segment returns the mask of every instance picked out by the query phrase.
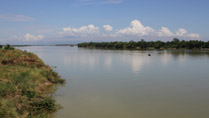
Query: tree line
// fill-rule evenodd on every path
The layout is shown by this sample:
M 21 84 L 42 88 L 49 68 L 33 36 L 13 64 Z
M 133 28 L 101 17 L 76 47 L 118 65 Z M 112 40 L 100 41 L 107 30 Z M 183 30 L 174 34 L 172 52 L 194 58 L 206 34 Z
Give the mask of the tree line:
M 0 44 L 0 49 L 10 50 L 14 50 L 14 47 L 8 44 L 4 46 Z
M 164 42 L 162 41 L 146 41 L 142 39 L 141 41 L 137 41 L 121 42 L 116 41 L 114 42 L 88 42 L 80 43 L 79 42 L 78 47 L 95 48 L 105 48 L 110 49 L 108 48 L 115 49 L 204 49 L 209 48 L 209 41 L 206 42 L 198 40 L 191 40 L 187 41 L 183 40 L 179 40 L 178 38 L 175 38 L 171 41 Z

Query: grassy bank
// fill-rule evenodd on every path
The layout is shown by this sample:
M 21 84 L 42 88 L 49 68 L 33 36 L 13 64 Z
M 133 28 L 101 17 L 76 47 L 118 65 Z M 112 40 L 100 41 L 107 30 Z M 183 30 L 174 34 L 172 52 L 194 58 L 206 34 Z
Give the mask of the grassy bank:
M 45 118 L 50 117 L 50 114 L 57 110 L 58 106 L 52 95 L 48 92 L 56 84 L 64 83 L 64 80 L 60 78 L 58 74 L 52 70 L 49 66 L 45 65 L 42 60 L 35 55 L 31 53 L 22 51 L 11 47 L 6 46 L 4 47 L 0 47 L 0 104 L 0 118 Z

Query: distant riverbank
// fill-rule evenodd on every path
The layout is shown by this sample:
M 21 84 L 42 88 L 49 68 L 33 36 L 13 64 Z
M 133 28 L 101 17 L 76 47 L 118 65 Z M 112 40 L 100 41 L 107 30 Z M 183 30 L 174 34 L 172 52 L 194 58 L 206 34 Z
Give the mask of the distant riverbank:
M 158 41 L 149 41 L 149 42 L 142 40 L 137 42 L 133 41 L 125 42 L 117 42 L 119 41 L 113 42 L 90 42 L 80 43 L 79 42 L 78 47 L 92 48 L 96 48 L 113 49 L 131 49 L 135 50 L 146 49 L 151 49 L 149 50 L 156 49 L 200 49 L 209 50 L 209 41 L 207 42 L 205 42 L 197 40 L 189 40 L 191 41 L 180 40 L 176 38 L 175 38 L 171 41 L 166 42 Z
M 42 60 L 33 54 L 28 52 L 15 49 L 9 45 L 3 46 L 0 47 L 0 117 L 3 118 L 14 118 L 12 117 L 19 118 L 26 117 L 30 118 L 37 117 L 49 117 L 51 113 L 57 110 L 59 105 L 57 105 L 55 100 L 51 94 L 52 91 L 54 91 L 54 84 L 60 84 L 64 83 L 64 79 L 61 79 L 59 75 L 55 72 L 48 66 L 44 64 Z

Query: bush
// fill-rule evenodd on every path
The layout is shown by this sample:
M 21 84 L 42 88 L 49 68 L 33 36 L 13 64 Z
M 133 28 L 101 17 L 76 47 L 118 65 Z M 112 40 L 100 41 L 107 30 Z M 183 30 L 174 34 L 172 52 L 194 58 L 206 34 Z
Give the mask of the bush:
M 22 96 L 26 96 L 30 99 L 35 97 L 36 95 L 36 91 L 32 90 L 22 90 Z
M 6 50 L 10 49 L 11 46 L 8 44 L 5 46 L 4 47 L 5 51 Z
M 9 59 L 7 60 L 3 59 L 1 63 L 2 63 L 2 65 L 10 64 L 14 64 L 14 59 Z
M 61 79 L 57 73 L 58 72 L 54 72 L 54 71 L 50 69 L 50 70 L 43 71 L 40 73 L 50 81 L 50 82 L 55 83 L 63 83 L 66 81 L 63 79 Z
M 8 64 L 8 61 L 6 60 L 2 60 L 1 64 L 2 62 L 2 65 L 4 65 Z
M 0 45 L 0 49 L 4 48 L 2 47 L 4 46 Z
M 14 47 L 10 46 L 12 45 L 6 44 L 8 45 L 4 46 L 4 49 L 7 50 L 14 50 Z
M 41 99 L 37 100 L 33 100 L 30 105 L 30 113 L 33 115 L 41 114 L 55 111 L 57 107 L 55 106 L 57 106 L 54 99 L 51 97 L 48 97 L 44 98 L 40 100 Z

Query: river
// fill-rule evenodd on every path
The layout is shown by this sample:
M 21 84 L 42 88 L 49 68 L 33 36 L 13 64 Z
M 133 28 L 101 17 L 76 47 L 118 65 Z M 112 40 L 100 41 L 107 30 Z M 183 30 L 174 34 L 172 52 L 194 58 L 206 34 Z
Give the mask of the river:
M 55 66 L 58 68 L 54 68 L 62 77 L 66 79 L 66 84 L 58 89 L 55 94 L 56 100 L 64 107 L 55 113 L 55 118 L 209 118 L 209 52 L 196 51 L 176 50 L 146 51 L 114 50 L 91 49 L 63 46 L 32 46 L 30 47 L 20 47 L 20 49 L 35 53 L 47 64 L 51 66 Z M 147 56 L 150 52 L 151 56 Z

